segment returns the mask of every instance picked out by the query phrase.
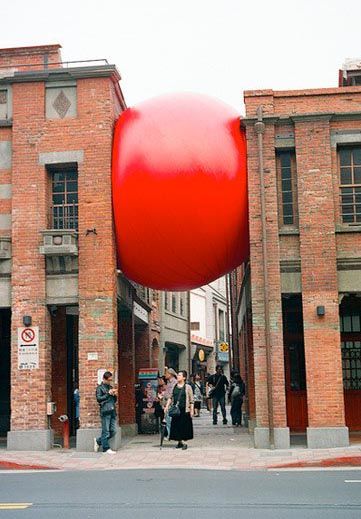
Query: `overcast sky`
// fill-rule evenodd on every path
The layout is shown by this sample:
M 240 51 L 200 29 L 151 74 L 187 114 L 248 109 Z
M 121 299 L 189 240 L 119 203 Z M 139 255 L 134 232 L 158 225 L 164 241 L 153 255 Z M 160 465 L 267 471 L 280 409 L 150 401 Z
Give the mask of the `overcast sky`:
M 269 0 L 248 1 L 240 0 L 51 0 L 12 0 L 3 7 L 1 14 L 0 47 L 7 47 L 53 43 L 61 43 L 63 60 L 106 58 L 116 64 L 122 76 L 122 87 L 128 106 L 150 97 L 166 92 L 181 91 L 193 91 L 207 94 L 223 99 L 243 113 L 242 90 L 264 88 L 285 89 L 337 86 L 338 70 L 346 57 L 361 57 L 361 0 Z

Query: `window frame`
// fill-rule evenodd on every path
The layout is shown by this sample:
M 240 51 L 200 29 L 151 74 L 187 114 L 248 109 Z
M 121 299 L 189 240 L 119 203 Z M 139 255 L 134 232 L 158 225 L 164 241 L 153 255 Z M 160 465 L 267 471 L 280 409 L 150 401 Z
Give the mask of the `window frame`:
M 276 148 L 276 165 L 277 187 L 278 210 L 279 222 L 279 226 L 289 228 L 298 228 L 299 223 L 298 220 L 297 186 L 297 168 L 296 153 L 294 148 Z M 283 199 L 284 193 L 282 186 L 282 170 L 281 157 L 288 153 L 290 154 L 290 165 L 291 181 L 292 215 L 292 223 L 285 223 L 284 205 L 289 205 L 290 203 L 285 203 Z M 288 193 L 290 191 L 284 191 Z
M 361 211 L 357 213 L 357 206 L 361 207 L 361 183 L 355 183 L 355 173 L 354 169 L 358 166 L 361 170 L 361 163 L 356 165 L 354 163 L 354 159 L 353 150 L 359 150 L 361 154 L 361 144 L 338 145 L 337 149 L 338 185 L 340 220 L 343 225 L 355 226 L 356 225 L 361 226 Z M 351 153 L 351 158 L 350 165 L 341 165 L 341 152 L 348 149 Z M 344 184 L 343 185 L 341 175 L 342 169 L 349 168 L 351 169 L 351 178 L 352 182 Z M 352 213 L 344 213 L 345 206 L 351 206 L 353 210 Z M 352 202 L 347 203 L 343 202 L 343 197 L 352 197 Z M 352 221 L 346 221 L 343 219 L 347 216 L 352 216 Z M 359 198 L 359 203 L 356 199 L 357 194 Z M 346 189 L 352 191 L 345 192 Z M 359 220 L 356 218 L 359 217 Z
M 73 230 L 74 232 L 78 232 L 79 224 L 79 184 L 78 180 L 79 176 L 78 167 L 78 163 L 72 163 L 70 164 L 59 164 L 47 166 L 47 172 L 49 176 L 50 186 L 50 209 L 49 214 L 52 229 L 63 230 Z M 55 177 L 56 174 L 64 174 L 64 180 L 57 181 L 64 184 L 64 190 L 59 192 L 54 190 L 54 186 L 56 182 Z M 63 195 L 64 199 L 63 203 L 54 203 L 54 197 L 57 195 Z M 76 193 L 76 202 L 68 203 L 67 201 L 67 197 Z M 67 188 L 69 183 L 76 183 L 76 190 L 68 190 Z M 56 216 L 55 208 L 62 208 L 63 216 Z M 65 178 L 69 173 L 75 174 L 73 178 Z M 56 224 L 57 220 L 62 221 L 63 225 Z M 67 208 L 73 208 L 73 210 L 69 212 Z M 66 220 L 67 224 L 63 224 Z

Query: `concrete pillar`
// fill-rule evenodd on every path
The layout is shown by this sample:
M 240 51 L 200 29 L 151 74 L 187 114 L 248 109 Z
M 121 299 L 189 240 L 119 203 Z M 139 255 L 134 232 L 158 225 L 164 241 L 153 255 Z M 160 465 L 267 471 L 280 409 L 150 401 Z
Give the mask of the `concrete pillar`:
M 303 310 L 307 392 L 309 426 L 307 430 L 307 442 L 309 447 L 341 447 L 349 444 L 348 430 L 345 426 L 342 369 L 340 339 L 336 254 L 336 244 L 334 218 L 334 206 L 329 121 L 327 117 L 321 117 L 296 123 L 295 128 L 298 180 L 298 193 Z M 317 306 L 324 306 L 325 316 L 317 316 Z

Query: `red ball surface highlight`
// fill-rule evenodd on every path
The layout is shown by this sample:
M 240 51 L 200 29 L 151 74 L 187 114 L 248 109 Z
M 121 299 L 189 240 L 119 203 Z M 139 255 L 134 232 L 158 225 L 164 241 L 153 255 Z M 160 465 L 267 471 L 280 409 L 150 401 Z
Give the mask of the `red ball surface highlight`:
M 246 144 L 244 130 L 240 128 L 239 116 L 230 106 L 206 96 L 194 94 L 176 94 L 163 96 L 149 100 L 123 112 L 116 123 L 113 147 L 112 182 L 113 207 L 119 267 L 129 279 L 148 287 L 161 290 L 184 291 L 204 285 L 232 270 L 249 256 L 249 244 L 247 198 Z

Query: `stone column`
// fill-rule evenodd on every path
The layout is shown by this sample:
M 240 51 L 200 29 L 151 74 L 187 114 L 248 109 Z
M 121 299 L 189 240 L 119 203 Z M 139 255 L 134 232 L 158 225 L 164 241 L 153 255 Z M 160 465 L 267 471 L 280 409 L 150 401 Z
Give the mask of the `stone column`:
M 343 384 L 340 341 L 336 249 L 331 155 L 330 148 L 330 130 L 328 117 L 303 118 L 295 124 L 298 182 L 298 197 L 301 259 L 304 336 L 307 386 L 308 420 L 307 438 L 308 446 L 312 448 L 325 447 L 339 447 L 349 445 L 348 430 L 345 426 Z M 317 315 L 317 306 L 325 306 L 325 315 L 321 317 Z

